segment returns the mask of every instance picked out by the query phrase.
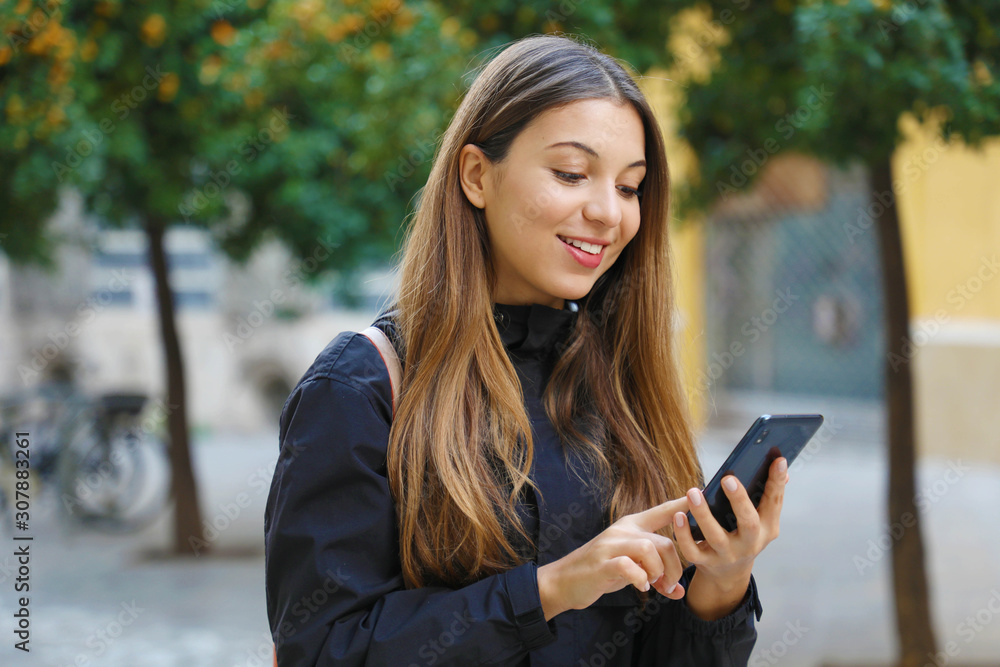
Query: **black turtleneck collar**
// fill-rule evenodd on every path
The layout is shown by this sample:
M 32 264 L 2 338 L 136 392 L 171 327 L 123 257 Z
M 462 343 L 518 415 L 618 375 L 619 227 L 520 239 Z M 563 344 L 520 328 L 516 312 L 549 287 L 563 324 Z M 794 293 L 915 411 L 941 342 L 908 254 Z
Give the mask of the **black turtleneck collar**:
M 521 305 L 513 305 L 494 302 L 493 307 L 494 318 L 502 341 L 507 349 L 521 354 L 551 351 L 555 344 L 563 340 L 574 322 L 578 313 L 578 305 L 573 301 L 565 300 L 565 307 L 560 309 L 536 303 Z
M 503 343 L 507 349 L 522 354 L 529 354 L 552 350 L 556 343 L 564 341 L 572 327 L 578 314 L 579 306 L 575 301 L 565 300 L 565 308 L 559 309 L 536 303 L 524 305 L 513 305 L 494 302 L 493 307 L 494 320 Z M 380 311 L 375 322 L 389 337 L 398 353 L 402 348 L 395 320 L 398 314 L 396 302 L 392 302 Z M 401 355 L 400 361 L 405 363 Z

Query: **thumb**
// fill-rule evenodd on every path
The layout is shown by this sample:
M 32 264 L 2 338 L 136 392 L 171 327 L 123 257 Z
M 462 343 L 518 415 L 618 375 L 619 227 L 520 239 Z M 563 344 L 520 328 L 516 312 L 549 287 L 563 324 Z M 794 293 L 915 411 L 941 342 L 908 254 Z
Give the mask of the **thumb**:
M 638 528 L 647 532 L 654 532 L 671 524 L 675 513 L 689 511 L 688 497 L 684 496 L 678 499 L 670 500 L 643 511 L 633 514 L 629 517 Z

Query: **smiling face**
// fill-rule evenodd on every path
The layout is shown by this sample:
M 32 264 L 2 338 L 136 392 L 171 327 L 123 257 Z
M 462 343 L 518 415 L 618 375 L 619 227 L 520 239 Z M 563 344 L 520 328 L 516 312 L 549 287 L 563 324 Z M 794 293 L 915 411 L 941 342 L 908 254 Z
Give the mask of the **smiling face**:
M 498 279 L 494 301 L 513 305 L 538 303 L 562 309 L 564 299 L 577 300 L 588 294 L 599 277 L 609 269 L 640 228 L 640 204 L 636 192 L 645 174 L 645 141 L 642 120 L 631 104 L 619 105 L 608 99 L 586 99 L 540 113 L 516 136 L 504 161 L 493 165 L 476 145 L 466 144 L 460 154 L 461 185 L 471 203 L 484 211 Z

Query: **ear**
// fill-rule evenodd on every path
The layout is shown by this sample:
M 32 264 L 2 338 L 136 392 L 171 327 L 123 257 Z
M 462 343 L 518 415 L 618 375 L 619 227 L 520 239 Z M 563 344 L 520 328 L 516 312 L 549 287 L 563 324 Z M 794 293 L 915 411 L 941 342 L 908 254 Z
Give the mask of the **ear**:
M 479 147 L 470 143 L 461 148 L 459 160 L 459 177 L 462 188 L 470 202 L 478 208 L 484 209 L 486 205 L 486 174 L 491 165 Z

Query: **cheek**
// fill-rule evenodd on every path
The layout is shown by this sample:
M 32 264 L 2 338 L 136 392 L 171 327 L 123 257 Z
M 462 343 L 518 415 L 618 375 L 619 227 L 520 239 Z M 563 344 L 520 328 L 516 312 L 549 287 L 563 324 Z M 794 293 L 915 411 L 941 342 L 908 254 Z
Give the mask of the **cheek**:
M 557 192 L 548 189 L 537 183 L 533 187 L 519 183 L 520 187 L 512 188 L 506 200 L 505 215 L 514 237 L 531 236 L 548 227 L 554 220 L 558 220 L 562 204 Z
M 524 219 L 537 228 L 548 228 L 557 225 L 572 215 L 580 205 L 572 190 L 544 180 L 544 176 L 540 176 L 537 182 L 525 185 L 520 192 L 517 209 Z
M 630 241 L 636 236 L 640 227 L 640 215 L 637 206 L 635 211 L 623 221 L 623 237 Z

